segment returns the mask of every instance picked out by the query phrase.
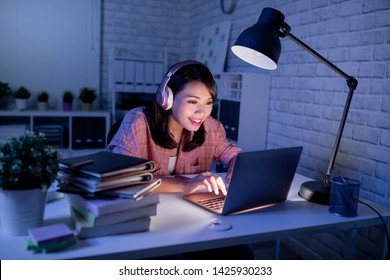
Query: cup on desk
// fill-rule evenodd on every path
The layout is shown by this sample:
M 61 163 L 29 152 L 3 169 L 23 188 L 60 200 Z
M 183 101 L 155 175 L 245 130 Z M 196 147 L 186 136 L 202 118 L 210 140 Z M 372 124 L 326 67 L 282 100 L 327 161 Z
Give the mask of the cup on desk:
M 359 181 L 345 177 L 337 177 L 331 178 L 330 196 L 329 211 L 333 214 L 346 217 L 353 217 L 357 216 L 358 201 L 360 188 L 361 184 Z

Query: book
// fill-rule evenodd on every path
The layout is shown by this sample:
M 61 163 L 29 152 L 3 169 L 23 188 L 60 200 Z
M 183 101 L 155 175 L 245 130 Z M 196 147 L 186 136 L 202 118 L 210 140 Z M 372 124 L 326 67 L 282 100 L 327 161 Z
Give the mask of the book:
M 143 183 L 143 182 L 128 186 L 129 187 L 124 187 L 113 189 L 106 190 L 95 192 L 91 192 L 79 187 L 72 184 L 61 183 L 59 186 L 58 191 L 64 193 L 71 193 L 80 194 L 84 196 L 92 198 L 95 197 L 99 198 L 109 197 L 107 198 L 113 197 L 117 197 L 129 199 L 138 199 L 150 192 L 156 189 L 161 183 L 161 179 L 155 179 L 154 181 L 148 182 Z
M 28 236 L 27 243 L 27 250 L 34 251 L 37 253 L 46 252 L 46 253 L 55 252 L 62 250 L 75 244 L 76 242 L 76 238 L 69 239 L 55 242 L 47 244 L 40 246 L 36 245 L 34 241 L 29 237 Z
M 90 225 L 75 209 L 71 209 L 71 214 L 75 224 L 75 229 L 77 233 L 77 237 L 81 239 L 113 235 L 140 232 L 149 230 L 151 220 L 150 217 L 145 217 L 140 219 L 136 219 L 128 221 L 121 223 L 105 225 L 95 226 Z
M 145 173 L 141 174 L 133 175 L 122 176 L 118 178 L 110 180 L 99 181 L 94 179 L 78 176 L 74 176 L 68 172 L 64 172 L 60 171 L 58 174 L 59 179 L 66 184 L 73 185 L 86 190 L 89 192 L 98 192 L 104 190 L 119 188 L 133 185 L 137 185 L 151 181 L 153 177 L 152 173 Z
M 62 223 L 57 223 L 51 225 L 33 228 L 29 229 L 28 234 L 31 239 L 37 246 L 41 246 L 60 241 L 71 239 L 74 237 L 74 233 L 66 224 Z
M 141 171 L 151 173 L 155 168 L 155 163 L 150 160 L 104 151 L 100 151 L 91 154 L 69 158 L 61 159 L 59 165 L 59 169 L 76 174 L 81 174 L 85 176 L 90 176 L 93 178 L 101 179 L 122 174 Z
M 108 190 L 100 192 L 107 196 L 119 197 L 121 198 L 134 199 L 136 200 L 153 191 L 161 184 L 162 180 L 161 179 L 157 179 L 153 181 L 148 183 L 135 185 L 123 188 L 116 189 L 112 190 Z
M 157 215 L 157 204 L 153 204 L 147 206 L 141 207 L 134 209 L 121 211 L 108 214 L 99 216 L 97 216 L 87 211 L 81 209 L 79 210 L 73 209 L 78 212 L 91 226 L 97 226 L 114 224 L 128 221 L 145 217 L 149 217 Z
M 67 200 L 71 207 L 79 211 L 87 211 L 91 213 L 96 216 L 100 216 L 116 212 L 133 209 L 159 203 L 159 193 L 155 192 L 151 192 L 138 199 L 130 199 L 113 197 L 111 198 L 91 198 L 83 196 L 83 195 L 68 193 L 65 194 L 65 199 Z

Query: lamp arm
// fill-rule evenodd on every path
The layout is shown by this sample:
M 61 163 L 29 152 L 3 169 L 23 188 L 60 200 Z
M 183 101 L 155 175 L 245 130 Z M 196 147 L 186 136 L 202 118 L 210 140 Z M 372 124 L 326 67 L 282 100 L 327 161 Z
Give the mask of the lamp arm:
M 323 178 L 323 186 L 326 188 L 330 187 L 330 179 L 334 164 L 336 158 L 340 143 L 344 128 L 346 121 L 352 98 L 354 92 L 354 88 L 350 88 L 349 91 L 346 102 L 338 131 L 335 142 L 333 150 L 329 164 L 326 175 Z
M 340 69 L 325 58 L 310 47 L 289 32 L 289 29 L 283 28 L 282 29 L 283 33 L 281 33 L 285 36 L 286 36 L 311 54 L 315 57 L 334 71 L 346 80 L 348 81 L 351 77 L 348 75 Z
M 354 77 L 348 75 L 322 56 L 307 45 L 292 34 L 290 32 L 290 27 L 285 23 L 283 23 L 282 28 L 282 32 L 280 32 L 280 36 L 286 36 L 310 53 L 315 57 L 334 71 L 346 80 L 349 91 L 343 113 L 340 123 L 339 129 L 337 134 L 331 158 L 326 174 L 323 178 L 323 188 L 330 188 L 330 178 L 339 147 L 344 128 L 354 91 L 356 89 L 358 82 Z

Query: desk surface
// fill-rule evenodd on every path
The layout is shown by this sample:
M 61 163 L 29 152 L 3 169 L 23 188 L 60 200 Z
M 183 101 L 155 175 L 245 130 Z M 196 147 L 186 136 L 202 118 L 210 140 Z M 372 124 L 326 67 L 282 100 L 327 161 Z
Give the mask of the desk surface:
M 35 254 L 26 250 L 27 236 L 6 236 L 0 235 L 0 259 L 126 259 L 134 259 L 149 258 L 197 250 L 209 249 L 218 247 L 280 239 L 286 238 L 301 234 L 338 230 L 349 229 L 380 224 L 381 222 L 377 215 L 365 205 L 359 204 L 358 217 L 348 218 L 336 216 L 328 212 L 328 206 L 314 204 L 301 199 L 297 193 L 301 183 L 310 180 L 306 177 L 296 174 L 289 196 L 286 202 L 244 214 L 227 216 L 218 216 L 181 199 L 178 194 L 161 194 L 161 201 L 158 207 L 158 215 L 152 218 L 151 229 L 147 232 L 78 240 L 77 244 L 61 252 L 45 254 Z M 66 201 L 60 200 L 48 204 L 45 213 L 45 224 L 50 224 L 58 222 L 70 223 L 69 207 Z M 233 226 L 228 231 L 217 231 L 211 230 L 206 226 L 216 218 Z M 389 221 L 390 215 L 390 208 L 370 203 L 378 211 Z

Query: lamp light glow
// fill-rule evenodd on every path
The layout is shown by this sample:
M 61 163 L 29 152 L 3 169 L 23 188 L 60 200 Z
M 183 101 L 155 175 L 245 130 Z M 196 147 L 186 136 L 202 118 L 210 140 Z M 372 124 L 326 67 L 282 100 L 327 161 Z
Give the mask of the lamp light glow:
M 258 67 L 268 70 L 273 70 L 277 69 L 277 64 L 271 59 L 267 56 L 259 52 L 249 48 L 242 46 L 232 46 L 231 48 L 232 52 L 246 62 L 255 66 Z
M 358 83 L 356 79 L 348 75 L 304 43 L 290 33 L 291 28 L 288 24 L 284 22 L 284 15 L 278 10 L 271 8 L 264 8 L 257 23 L 243 31 L 239 36 L 234 44 L 231 48 L 232 52 L 241 59 L 252 65 L 269 70 L 273 70 L 277 68 L 277 64 L 281 53 L 281 46 L 279 37 L 288 37 L 331 69 L 346 80 L 349 91 L 340 124 L 329 165 L 326 174 L 321 181 L 314 181 L 304 182 L 300 187 L 299 195 L 305 199 L 312 202 L 326 205 L 329 204 L 330 192 L 330 179 L 344 128 L 350 105 L 354 91 Z

